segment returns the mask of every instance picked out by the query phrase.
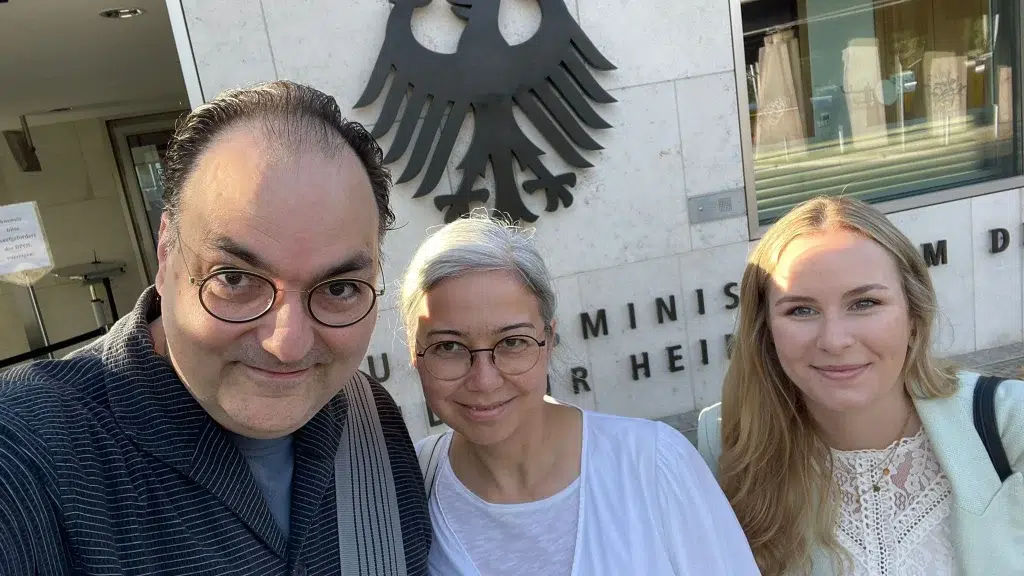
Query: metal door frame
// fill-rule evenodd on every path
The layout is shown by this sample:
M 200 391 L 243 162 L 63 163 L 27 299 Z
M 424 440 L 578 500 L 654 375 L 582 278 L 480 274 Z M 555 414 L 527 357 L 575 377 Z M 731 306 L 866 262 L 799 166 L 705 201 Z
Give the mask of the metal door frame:
M 178 121 L 188 110 L 139 117 L 110 120 L 107 125 L 120 177 L 126 222 L 131 233 L 133 247 L 137 260 L 141 263 L 140 270 L 144 285 L 149 286 L 154 282 L 158 267 L 157 248 L 149 231 L 148 218 L 142 193 L 135 174 L 134 163 L 128 143 L 128 137 L 159 131 L 173 131 Z

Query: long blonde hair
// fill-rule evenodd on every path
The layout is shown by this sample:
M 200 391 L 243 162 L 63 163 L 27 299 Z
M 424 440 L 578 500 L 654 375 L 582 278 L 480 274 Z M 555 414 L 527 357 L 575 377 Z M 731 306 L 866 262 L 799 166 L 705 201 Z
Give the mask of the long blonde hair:
M 797 237 L 837 229 L 853 231 L 880 244 L 894 260 L 900 273 L 911 324 L 911 340 L 901 376 L 910 395 L 920 398 L 949 397 L 958 389 L 955 369 L 933 357 L 930 348 L 937 306 L 935 292 L 924 260 L 910 241 L 878 210 L 856 199 L 821 197 L 802 203 L 771 227 L 748 258 L 741 285 L 740 310 L 731 359 L 724 382 L 722 405 L 722 454 L 719 461 L 719 480 L 748 538 L 761 571 L 767 575 L 808 572 L 811 567 L 811 546 L 820 545 L 830 552 L 833 563 L 849 560 L 834 536 L 837 507 L 834 500 L 831 453 L 826 448 L 795 387 L 779 363 L 769 325 L 767 293 L 769 281 L 785 248 Z

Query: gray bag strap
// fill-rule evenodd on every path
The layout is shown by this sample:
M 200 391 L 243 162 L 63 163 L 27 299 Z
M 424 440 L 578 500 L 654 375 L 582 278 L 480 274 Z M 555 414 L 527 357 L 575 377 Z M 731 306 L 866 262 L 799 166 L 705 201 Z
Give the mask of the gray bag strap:
M 381 424 L 370 384 L 365 375 L 358 371 L 343 390 L 349 406 L 335 463 L 337 514 L 341 571 L 342 576 L 406 576 L 407 572 L 395 484 Z
M 418 455 L 420 469 L 424 479 L 425 490 L 426 496 L 429 502 L 435 481 L 438 467 L 441 457 L 448 448 L 451 436 L 447 433 L 439 433 L 426 438 Z

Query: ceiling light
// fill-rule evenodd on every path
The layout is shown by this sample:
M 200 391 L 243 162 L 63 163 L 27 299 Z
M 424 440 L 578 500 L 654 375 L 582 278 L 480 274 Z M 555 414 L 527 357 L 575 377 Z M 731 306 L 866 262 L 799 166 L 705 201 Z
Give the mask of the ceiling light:
M 111 9 L 105 10 L 99 13 L 100 17 L 111 19 L 126 19 L 141 15 L 145 13 L 144 9 L 136 8 L 119 8 L 117 9 Z

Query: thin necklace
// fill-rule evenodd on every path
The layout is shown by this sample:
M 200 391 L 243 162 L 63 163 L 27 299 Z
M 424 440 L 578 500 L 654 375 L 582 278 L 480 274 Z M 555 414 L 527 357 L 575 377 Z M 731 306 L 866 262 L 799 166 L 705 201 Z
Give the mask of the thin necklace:
M 905 422 L 902 427 L 898 438 L 895 440 L 886 457 L 881 463 L 882 473 L 877 480 L 872 480 L 872 492 L 877 493 L 881 491 L 880 483 L 882 479 L 889 476 L 891 472 L 888 465 L 895 454 L 910 422 L 914 413 L 913 408 L 909 413 Z M 879 465 L 877 465 L 867 472 L 873 478 Z M 850 470 L 859 476 L 864 474 L 855 470 Z

